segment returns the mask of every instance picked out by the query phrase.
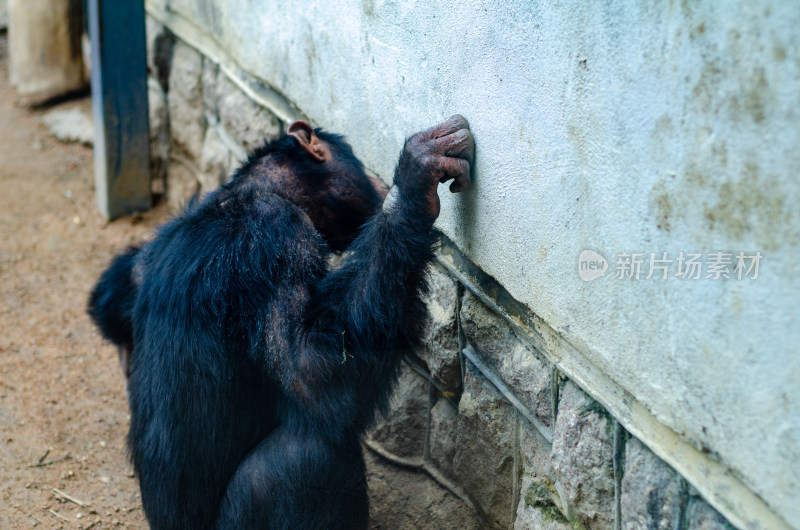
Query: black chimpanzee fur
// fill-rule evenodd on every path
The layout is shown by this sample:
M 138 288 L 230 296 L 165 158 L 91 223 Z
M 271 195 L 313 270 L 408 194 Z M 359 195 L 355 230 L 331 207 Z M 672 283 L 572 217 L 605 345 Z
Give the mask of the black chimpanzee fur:
M 105 337 L 131 352 L 128 388 L 131 416 L 128 445 L 140 483 L 143 506 L 151 527 L 173 529 L 234 528 L 307 529 L 311 528 L 367 528 L 368 502 L 360 438 L 389 399 L 401 357 L 418 343 L 426 319 L 424 270 L 433 258 L 433 221 L 438 213 L 436 183 L 451 177 L 468 183 L 469 166 L 448 164 L 471 161 L 472 141 L 464 119 L 459 117 L 408 140 L 394 179 L 399 193 L 381 210 L 382 194 L 372 186 L 342 137 L 314 130 L 331 153 L 325 164 L 311 160 L 295 137 L 286 135 L 257 150 L 229 183 L 189 206 L 182 214 L 159 229 L 156 238 L 115 258 L 90 295 L 89 312 Z M 330 246 L 349 250 L 340 267 L 331 271 L 327 259 Z
M 137 292 L 132 275 L 133 265 L 140 248 L 135 246 L 129 248 L 126 252 L 115 257 L 91 294 L 89 302 L 90 314 L 94 319 L 104 338 L 110 341 L 118 346 L 121 366 L 125 375 L 129 377 L 129 357 L 133 347 L 133 330 L 132 315 Z

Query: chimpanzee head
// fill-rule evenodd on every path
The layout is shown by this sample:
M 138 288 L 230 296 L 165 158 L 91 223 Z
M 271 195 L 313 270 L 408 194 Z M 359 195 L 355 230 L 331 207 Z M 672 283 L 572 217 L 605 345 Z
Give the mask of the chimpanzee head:
M 354 239 L 360 227 L 379 209 L 389 189 L 380 180 L 366 175 L 362 164 L 354 155 L 352 149 L 343 136 L 312 128 L 306 121 L 296 121 L 290 125 L 285 135 L 257 149 L 236 175 L 235 179 L 251 177 L 267 180 L 272 191 L 285 197 L 305 210 L 315 227 L 327 241 L 332 250 L 342 250 Z

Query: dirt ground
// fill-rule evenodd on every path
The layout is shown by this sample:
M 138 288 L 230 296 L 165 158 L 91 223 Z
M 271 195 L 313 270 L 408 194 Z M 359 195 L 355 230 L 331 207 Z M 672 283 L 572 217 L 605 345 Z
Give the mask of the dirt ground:
M 40 118 L 48 109 L 32 110 L 21 107 L 7 80 L 6 36 L 0 36 L 0 285 L 0 528 L 69 528 L 146 527 L 137 483 L 126 456 L 125 439 L 129 418 L 123 380 L 113 347 L 98 336 L 85 313 L 86 297 L 96 278 L 117 250 L 147 237 L 168 215 L 163 205 L 143 214 L 106 224 L 94 206 L 92 149 L 83 146 L 62 144 L 50 137 Z M 391 467 L 367 452 L 373 528 L 477 528 L 468 508 L 425 475 Z M 89 111 L 89 99 L 60 104 L 61 109 L 77 106 Z

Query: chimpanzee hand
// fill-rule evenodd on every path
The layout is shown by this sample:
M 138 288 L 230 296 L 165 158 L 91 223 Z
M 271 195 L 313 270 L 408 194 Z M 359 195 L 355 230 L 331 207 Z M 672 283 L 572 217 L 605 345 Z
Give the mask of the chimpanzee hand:
M 460 192 L 470 185 L 470 167 L 474 159 L 474 141 L 467 122 L 463 116 L 455 115 L 444 122 L 427 130 L 415 134 L 406 140 L 396 171 L 394 181 L 395 187 L 384 204 L 384 211 L 392 208 L 400 195 L 405 202 L 420 207 L 422 211 L 417 213 L 431 223 L 438 217 L 440 210 L 440 203 L 437 192 L 437 185 L 451 179 L 450 192 Z

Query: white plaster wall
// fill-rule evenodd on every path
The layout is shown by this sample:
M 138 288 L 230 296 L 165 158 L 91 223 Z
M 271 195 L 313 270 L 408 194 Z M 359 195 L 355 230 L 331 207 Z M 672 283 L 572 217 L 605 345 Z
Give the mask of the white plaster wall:
M 640 400 L 660 421 L 725 463 L 792 526 L 800 520 L 800 324 L 796 307 L 800 289 L 800 7 L 796 0 L 765 2 L 625 2 L 460 0 L 456 1 L 153 0 L 150 4 L 186 19 L 226 50 L 241 68 L 278 89 L 321 126 L 347 134 L 358 155 L 377 173 L 389 179 L 405 136 L 459 111 L 469 119 L 478 145 L 474 187 L 467 193 L 453 197 L 442 188 L 441 228 L 476 263 L 575 345 L 587 358 Z M 720 252 L 763 253 L 758 280 L 619 280 L 612 277 L 619 252 Z M 612 263 L 606 276 L 588 284 L 579 280 L 577 258 L 583 248 L 598 251 Z

